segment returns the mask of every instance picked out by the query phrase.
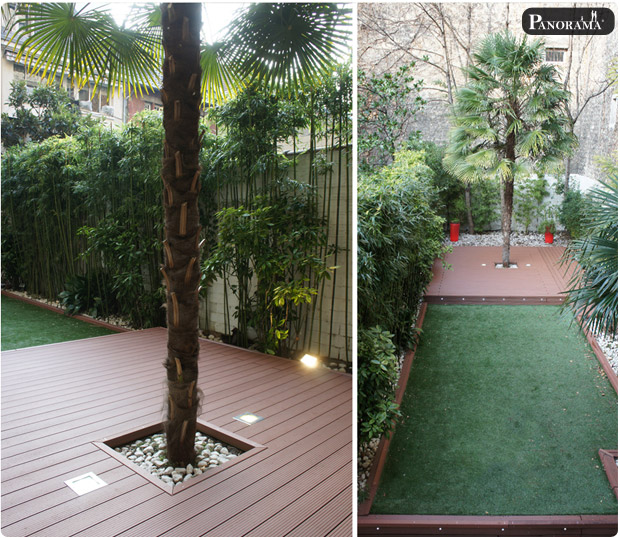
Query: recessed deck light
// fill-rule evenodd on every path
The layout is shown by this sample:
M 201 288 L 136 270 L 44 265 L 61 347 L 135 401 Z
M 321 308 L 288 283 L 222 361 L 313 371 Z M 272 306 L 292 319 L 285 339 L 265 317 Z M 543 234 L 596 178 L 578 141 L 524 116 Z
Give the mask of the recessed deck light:
M 95 490 L 108 484 L 92 472 L 88 473 L 84 474 L 66 481 L 65 484 L 71 488 L 78 496 Z
M 309 367 L 314 368 L 318 365 L 318 358 L 314 356 L 307 354 L 305 354 L 300 360 L 303 364 Z
M 246 424 L 249 425 L 255 424 L 255 423 L 264 419 L 264 417 L 261 417 L 253 413 L 246 412 L 241 414 L 234 417 L 233 418 Z

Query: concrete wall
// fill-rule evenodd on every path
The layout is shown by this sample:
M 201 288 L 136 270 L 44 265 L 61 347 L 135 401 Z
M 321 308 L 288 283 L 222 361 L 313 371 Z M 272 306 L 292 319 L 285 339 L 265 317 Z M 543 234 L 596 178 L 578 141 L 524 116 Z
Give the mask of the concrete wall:
M 341 152 L 341 160 L 338 151 L 328 151 L 327 159 L 334 163 L 332 174 L 318 176 L 317 190 L 319 197 L 319 209 L 325 204 L 329 244 L 337 244 L 341 249 L 335 258 L 334 254 L 327 260 L 328 266 L 337 266 L 330 280 L 325 280 L 314 300 L 316 307 L 310 305 L 309 312 L 314 311 L 314 317 L 310 316 L 305 329 L 295 336 L 299 341 L 299 351 L 351 362 L 353 281 L 352 276 L 352 253 L 351 249 L 353 224 L 352 192 L 353 180 L 349 147 Z M 229 287 L 225 287 L 223 281 L 217 281 L 209 287 L 206 300 L 201 303 L 200 325 L 203 330 L 229 334 L 237 324 L 233 314 L 238 302 Z M 296 172 L 297 181 L 304 181 L 309 177 L 310 155 L 306 153 L 299 156 Z M 227 324 L 227 310 L 231 325 Z M 347 170 L 346 152 L 349 153 Z M 338 199 L 340 199 L 340 207 L 338 212 Z M 338 171 L 340 166 L 340 182 Z

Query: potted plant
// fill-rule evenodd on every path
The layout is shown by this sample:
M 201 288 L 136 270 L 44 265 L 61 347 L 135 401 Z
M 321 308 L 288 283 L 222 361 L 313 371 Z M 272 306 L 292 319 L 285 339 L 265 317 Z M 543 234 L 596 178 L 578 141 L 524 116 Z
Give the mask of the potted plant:
M 452 220 L 450 223 L 450 241 L 452 242 L 456 242 L 459 240 L 460 222 L 459 220 Z
M 542 220 L 539 225 L 539 232 L 544 234 L 545 239 L 543 240 L 548 244 L 552 244 L 554 239 L 554 234 L 556 230 L 556 224 L 555 211 L 553 207 L 549 207 L 543 212 L 543 216 Z

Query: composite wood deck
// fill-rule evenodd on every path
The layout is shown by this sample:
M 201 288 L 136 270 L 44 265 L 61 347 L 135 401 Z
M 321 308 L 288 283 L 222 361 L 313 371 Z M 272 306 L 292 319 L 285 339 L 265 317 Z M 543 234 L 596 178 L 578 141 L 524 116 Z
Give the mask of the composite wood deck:
M 430 303 L 460 304 L 560 304 L 564 299 L 563 291 L 567 289 L 568 279 L 565 268 L 559 266 L 559 261 L 564 251 L 564 247 L 550 246 L 534 247 L 511 246 L 511 260 L 517 264 L 517 269 L 495 268 L 495 263 L 502 260 L 502 247 L 486 247 L 454 246 L 452 252 L 445 255 L 445 266 L 440 260 L 436 260 L 433 269 L 434 276 L 428 287 L 425 300 Z
M 1 463 L 2 533 L 6 536 L 352 536 L 352 377 L 325 369 L 310 370 L 298 363 L 201 339 L 199 387 L 205 392 L 200 419 L 265 447 L 249 457 L 222 467 L 208 477 L 171 495 L 93 444 L 162 421 L 166 330 L 157 328 L 2 353 Z M 108 485 L 79 497 L 63 481 L 92 471 Z M 243 412 L 254 412 L 265 419 L 250 426 L 232 418 Z

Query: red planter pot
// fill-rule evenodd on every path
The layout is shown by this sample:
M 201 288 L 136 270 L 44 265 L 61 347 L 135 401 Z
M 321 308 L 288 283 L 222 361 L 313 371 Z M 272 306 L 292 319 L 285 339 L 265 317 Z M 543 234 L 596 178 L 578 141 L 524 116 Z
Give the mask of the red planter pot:
M 450 223 L 450 241 L 455 242 L 459 241 L 459 237 L 460 223 Z
M 545 233 L 545 240 L 544 238 L 545 243 L 552 244 L 554 239 L 554 234 L 550 232 L 547 230 Z

